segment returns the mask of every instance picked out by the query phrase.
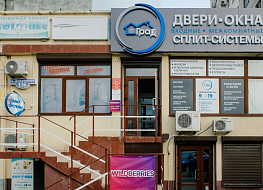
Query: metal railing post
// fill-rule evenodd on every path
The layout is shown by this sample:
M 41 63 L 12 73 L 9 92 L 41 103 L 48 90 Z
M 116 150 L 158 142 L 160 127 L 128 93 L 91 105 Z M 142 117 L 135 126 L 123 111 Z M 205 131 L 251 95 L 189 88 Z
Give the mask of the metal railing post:
M 94 141 L 94 137 L 95 131 L 94 133 L 95 128 L 94 130 L 95 127 L 94 125 L 95 119 L 95 114 L 94 109 L 95 109 L 93 104 L 93 141 L 92 139 L 93 143 Z
M 108 159 L 107 161 L 108 157 L 108 152 L 106 148 L 105 150 L 105 173 L 108 172 Z M 105 184 L 106 190 L 108 189 L 107 178 L 108 180 L 108 175 L 106 175 L 105 178 Z
M 125 143 L 126 131 L 126 116 L 125 118 L 126 114 L 126 106 L 124 104 L 124 141 Z
M 71 173 L 73 173 L 73 132 L 71 132 Z
M 32 127 L 33 125 L 33 132 L 32 130 L 33 134 L 33 153 L 34 151 L 34 146 L 35 148 L 34 141 L 34 129 L 35 125 L 33 123 Z
M 18 124 L 16 120 L 16 151 L 18 151 L 17 146 L 18 140 L 17 142 L 18 138 L 18 136 L 17 138 L 18 134 L 18 129 L 17 131 Z
M 76 144 L 76 115 L 74 115 L 74 147 Z
M 155 106 L 155 143 L 157 140 L 158 126 L 157 117 L 158 119 L 157 114 L 157 108 L 158 108 L 156 104 Z
M 38 116 L 38 154 L 41 154 L 40 153 L 40 116 Z M 41 155 L 39 155 L 39 156 L 40 156 Z

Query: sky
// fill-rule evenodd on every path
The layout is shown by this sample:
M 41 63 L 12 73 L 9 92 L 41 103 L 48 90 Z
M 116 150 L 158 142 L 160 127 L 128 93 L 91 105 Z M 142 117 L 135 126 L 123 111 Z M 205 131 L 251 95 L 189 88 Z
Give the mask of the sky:
M 210 0 L 140 0 L 142 1 L 134 0 L 93 0 L 93 10 L 109 10 L 112 8 L 125 8 L 133 6 L 137 3 L 143 3 L 151 5 L 156 8 L 210 8 Z

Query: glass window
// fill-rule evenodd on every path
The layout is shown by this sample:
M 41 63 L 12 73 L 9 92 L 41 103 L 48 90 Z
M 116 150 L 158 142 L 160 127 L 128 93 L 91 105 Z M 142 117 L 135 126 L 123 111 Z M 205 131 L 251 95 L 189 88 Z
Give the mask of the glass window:
M 74 66 L 41 66 L 41 75 L 44 76 L 48 76 L 65 75 L 74 75 Z
M 41 81 L 41 112 L 44 113 L 61 113 L 62 111 L 62 79 L 60 78 L 42 78 Z
M 66 111 L 69 112 L 79 112 L 85 110 L 85 101 L 86 87 L 85 80 L 67 80 L 66 83 Z
M 263 104 L 262 100 L 263 94 L 263 79 L 249 79 L 248 82 L 248 108 L 249 108 L 248 112 L 251 114 L 262 114 L 263 112 Z
M 41 106 L 40 113 L 54 113 L 67 114 L 78 113 L 84 110 L 84 114 L 93 113 L 93 109 L 88 109 L 90 106 L 95 105 L 95 113 L 109 113 L 109 103 L 111 96 L 111 83 L 110 74 L 111 72 L 110 65 L 102 65 L 68 66 L 61 66 L 57 65 L 53 66 L 40 66 L 41 74 Z
M 89 106 L 96 105 L 109 105 L 110 95 L 110 79 L 108 78 L 90 78 L 89 81 Z M 109 107 L 107 106 L 95 106 L 95 108 L 94 112 L 97 113 L 109 113 Z M 91 107 L 90 112 L 92 112 L 92 108 Z
M 101 65 L 99 66 L 77 66 L 77 74 L 80 75 L 110 75 L 110 66 L 105 66 Z
M 248 76 L 263 76 L 263 60 L 248 60 Z
M 157 73 L 157 68 L 126 68 L 126 76 L 155 76 L 156 71 Z

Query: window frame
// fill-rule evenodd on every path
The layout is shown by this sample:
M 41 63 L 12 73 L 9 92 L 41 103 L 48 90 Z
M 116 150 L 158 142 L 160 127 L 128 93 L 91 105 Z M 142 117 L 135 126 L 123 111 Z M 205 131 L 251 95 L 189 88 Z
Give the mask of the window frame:
M 39 66 L 39 89 L 38 87 L 39 93 L 38 91 L 39 97 L 39 106 L 38 104 L 39 109 L 38 111 L 40 115 L 75 115 L 73 114 L 90 115 L 94 113 L 90 112 L 89 111 L 89 79 L 92 78 L 108 78 L 110 81 L 109 94 L 109 98 L 111 101 L 112 92 L 111 94 L 112 88 L 111 82 L 112 80 L 112 69 L 111 62 L 106 61 L 104 62 L 95 62 L 89 63 L 91 62 L 81 63 L 73 63 L 75 64 L 70 63 L 66 64 L 56 63 L 40 63 Z M 62 80 L 62 112 L 60 113 L 45 113 L 41 112 L 41 79 L 43 78 L 61 78 Z M 86 93 L 85 100 L 85 111 L 73 112 L 67 112 L 66 109 L 66 81 L 69 80 L 82 80 L 84 79 L 86 84 L 85 95 Z M 77 66 L 87 66 L 85 65 L 96 66 L 110 66 L 110 74 L 108 75 L 77 75 Z M 47 75 L 41 75 L 41 67 L 43 66 L 74 66 L 74 75 L 53 75 L 55 76 Z M 93 114 L 100 115 L 109 115 L 112 113 L 110 112 L 106 113 L 95 113 Z
M 249 58 L 231 57 L 180 57 L 169 57 L 169 84 L 171 84 L 171 79 L 174 78 L 186 78 L 193 79 L 193 108 L 192 112 L 196 110 L 196 79 L 199 78 L 204 78 L 219 79 L 219 113 L 201 113 L 202 116 L 262 116 L 263 114 L 259 114 L 249 113 L 248 102 L 248 79 L 263 79 L 263 76 L 248 76 L 248 60 L 263 60 L 262 58 L 248 57 Z M 222 113 L 221 86 L 221 80 L 223 79 L 244 79 L 244 113 Z M 243 60 L 244 62 L 244 76 L 208 76 L 208 60 Z M 206 60 L 206 76 L 171 76 L 171 69 L 170 65 L 172 59 L 185 60 Z M 169 85 L 169 116 L 175 116 L 175 114 L 171 112 L 171 106 L 170 102 L 172 101 L 171 98 L 170 93 L 171 89 L 171 85 Z

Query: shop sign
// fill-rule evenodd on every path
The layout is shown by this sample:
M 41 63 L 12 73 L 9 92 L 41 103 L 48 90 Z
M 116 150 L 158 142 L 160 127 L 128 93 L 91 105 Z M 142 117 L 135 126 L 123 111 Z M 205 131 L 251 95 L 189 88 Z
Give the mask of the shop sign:
M 159 11 L 153 7 L 149 5 L 145 4 L 137 4 L 134 6 L 126 9 L 121 12 L 116 20 L 115 26 L 112 26 L 113 30 L 115 30 L 115 35 L 118 42 L 122 49 L 130 53 L 138 55 L 142 55 L 150 53 L 156 50 L 162 43 L 165 37 L 165 23 L 163 18 Z M 138 19 L 138 17 L 137 12 L 139 12 L 144 16 Z
M 108 40 L 108 18 L 106 17 L 53 17 L 52 21 L 53 25 L 52 30 L 52 38 L 55 40 Z
M 146 54 L 154 51 L 159 52 L 259 52 L 263 51 L 261 47 L 263 40 L 263 31 L 262 27 L 263 23 L 263 12 L 259 9 L 216 9 L 212 8 L 208 9 L 183 9 L 167 8 L 155 9 L 149 5 L 141 4 L 136 4 L 135 6 L 125 9 L 112 9 L 111 14 L 112 33 L 111 48 L 111 52 L 122 52 L 124 51 L 135 54 Z M 163 28 L 165 25 L 165 31 Z
M 0 17 L 0 39 L 40 39 L 44 38 L 47 39 L 49 38 L 50 28 L 50 17 L 44 16 L 3 16 L 5 17 Z
M 10 85 L 14 85 L 18 88 L 22 89 L 26 89 L 27 88 L 31 85 L 37 84 L 36 79 L 9 79 L 9 83 Z
M 244 60 L 208 60 L 209 70 L 209 76 L 244 76 Z
M 121 107 L 120 109 L 120 100 L 110 100 L 109 104 L 110 106 L 109 105 L 110 111 L 111 112 L 116 111 L 120 111 Z
M 149 189 L 155 189 L 155 178 L 156 172 L 155 165 L 155 156 L 111 156 L 110 159 L 110 189 L 114 189 L 129 190 L 134 189 L 132 190 Z
M 34 190 L 33 185 L 34 175 L 33 177 L 34 166 L 33 162 L 34 162 L 33 158 L 26 158 L 22 159 L 12 159 L 11 164 L 11 174 L 12 178 L 11 182 L 12 190 L 22 190 L 20 189 L 27 190 Z
M 237 113 L 241 114 L 244 113 L 244 79 L 221 79 L 221 87 L 222 107 L 222 113 L 233 113 L 233 114 Z
M 170 91 L 171 97 L 171 103 L 170 105 L 171 109 L 171 113 L 175 113 L 177 111 L 193 111 L 193 79 L 185 78 L 171 78 L 171 93 Z
M 121 98 L 121 78 L 112 78 L 112 99 L 115 100 L 120 100 Z
M 200 111 L 200 113 L 219 113 L 219 79 L 205 78 L 206 79 L 200 78 L 202 79 L 196 79 L 196 111 Z
M 17 115 L 17 116 L 21 114 L 24 110 L 24 106 L 25 104 L 22 98 L 18 93 L 14 92 L 15 93 L 10 93 L 6 96 L 5 101 L 5 106 L 8 112 L 13 115 Z
M 172 59 L 170 63 L 171 76 L 206 76 L 206 60 L 184 60 Z

